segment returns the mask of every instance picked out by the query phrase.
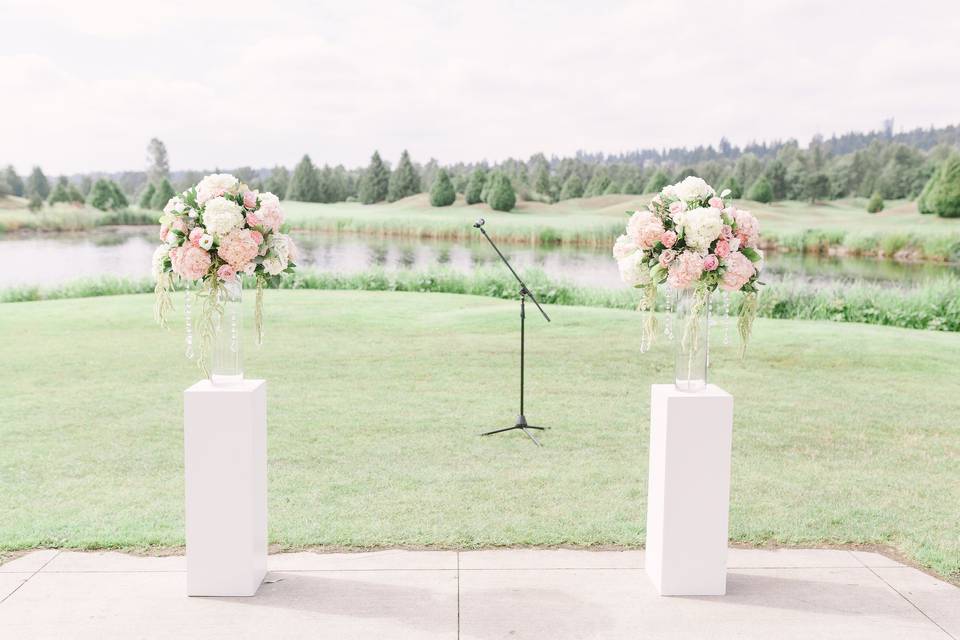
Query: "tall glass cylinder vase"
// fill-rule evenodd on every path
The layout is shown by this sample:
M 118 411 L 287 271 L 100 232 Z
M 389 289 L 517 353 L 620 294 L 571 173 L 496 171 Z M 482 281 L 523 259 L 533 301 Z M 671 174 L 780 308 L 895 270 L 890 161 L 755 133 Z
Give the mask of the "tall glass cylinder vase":
M 676 345 L 675 383 L 677 390 L 685 392 L 699 392 L 705 390 L 707 383 L 707 372 L 709 356 L 709 291 L 690 289 L 675 291 L 674 329 Z
M 218 306 L 222 311 L 215 323 L 215 330 L 212 345 L 210 380 L 214 385 L 227 386 L 243 382 L 242 352 L 241 348 L 242 316 L 242 284 L 239 277 L 232 281 L 224 283 L 218 290 Z

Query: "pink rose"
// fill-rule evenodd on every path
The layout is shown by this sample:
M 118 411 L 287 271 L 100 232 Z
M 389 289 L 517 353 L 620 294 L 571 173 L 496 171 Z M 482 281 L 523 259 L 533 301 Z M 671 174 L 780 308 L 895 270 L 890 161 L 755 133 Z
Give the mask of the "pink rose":
M 719 240 L 716 245 L 714 252 L 720 259 L 726 258 L 731 252 L 729 244 L 727 240 Z
M 249 227 L 254 227 L 259 226 L 263 224 L 263 220 L 254 212 L 248 212 L 246 215 L 246 222 Z
M 721 237 L 727 240 L 733 238 L 733 233 L 731 225 L 724 225 L 721 232 Z
M 243 193 L 243 206 L 248 209 L 255 209 L 257 202 L 257 192 L 248 190 Z
M 709 199 L 708 202 L 709 206 L 713 208 L 722 209 L 723 207 L 723 202 L 720 197 L 714 196 Z
M 685 289 L 690 287 L 701 277 L 703 270 L 703 257 L 697 253 L 692 251 L 683 251 L 671 264 L 669 268 L 667 283 L 674 289 Z
M 680 201 L 676 201 L 670 204 L 669 209 L 671 215 L 676 215 L 686 210 L 686 206 L 684 202 Z
M 253 234 L 258 232 L 247 229 L 233 231 L 222 237 L 217 252 L 219 257 L 235 269 L 240 269 L 258 255 L 259 249 L 259 243 L 255 241 Z
M 659 260 L 659 264 L 666 268 L 674 260 L 676 256 L 676 252 L 669 249 L 667 249 L 660 254 Z
M 759 244 L 759 221 L 750 212 L 742 210 L 736 210 L 732 213 L 737 225 L 737 234 L 740 238 L 742 246 L 754 248 Z
M 212 261 L 208 252 L 189 244 L 185 245 L 171 250 L 170 254 L 173 271 L 183 278 L 193 281 L 201 278 L 206 274 L 210 267 Z
M 677 239 L 677 233 L 671 230 L 669 230 L 664 232 L 661 236 L 660 241 L 665 247 L 669 249 L 676 243 Z
M 218 269 L 217 274 L 219 279 L 225 282 L 231 282 L 236 279 L 237 275 L 235 268 L 228 264 L 224 264 Z
M 746 256 L 739 252 L 732 252 L 724 261 L 725 271 L 721 279 L 720 287 L 727 291 L 736 291 L 741 289 L 755 274 L 756 270 L 753 264 Z
M 709 271 L 714 271 L 719 265 L 719 260 L 715 254 L 709 254 L 704 257 L 703 264 L 704 270 Z
M 196 247 L 200 248 L 200 241 L 204 233 L 203 229 L 200 227 L 195 227 L 190 233 L 188 238 L 191 244 Z
M 259 231 L 253 230 L 250 231 L 250 236 L 256 243 L 258 245 L 262 244 L 264 239 L 262 234 Z
M 162 242 L 165 242 L 169 229 L 170 228 L 166 225 L 161 225 L 160 230 L 159 237 Z
M 172 224 L 172 228 L 185 234 L 187 229 L 185 222 L 180 218 L 176 218 Z

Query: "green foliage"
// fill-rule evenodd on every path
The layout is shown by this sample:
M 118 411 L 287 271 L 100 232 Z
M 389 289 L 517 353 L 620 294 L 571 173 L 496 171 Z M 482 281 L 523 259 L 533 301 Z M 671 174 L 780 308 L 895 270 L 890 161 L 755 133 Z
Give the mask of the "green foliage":
M 774 197 L 774 192 L 770 180 L 765 176 L 761 176 L 751 187 L 747 197 L 748 199 L 763 203 L 768 203 L 772 201 Z
M 871 197 L 867 205 L 866 209 L 868 213 L 878 213 L 884 209 L 884 203 L 883 198 L 879 191 L 876 191 Z
M 774 159 L 767 166 L 764 172 L 764 176 L 769 181 L 772 191 L 772 201 L 782 200 L 787 197 L 788 189 L 786 181 L 787 170 L 783 162 L 778 159 Z
M 389 192 L 390 172 L 383 162 L 377 150 L 372 155 L 370 163 L 363 176 L 360 182 L 358 195 L 360 200 L 363 204 L 373 204 L 385 200 Z
M 670 178 L 662 169 L 658 169 L 649 179 L 646 184 L 644 190 L 645 193 L 658 193 L 665 187 L 672 183 L 671 182 Z
M 482 196 L 487 180 L 487 172 L 484 167 L 478 166 L 472 173 L 466 187 L 465 194 L 465 200 L 468 205 L 476 204 L 482 201 Z
M 938 165 L 924 186 L 918 198 L 917 203 L 918 209 L 921 214 L 931 214 L 935 213 L 932 202 L 934 193 L 939 183 L 942 165 Z
M 139 202 L 139 207 L 143 209 L 151 209 L 153 198 L 157 191 L 155 186 L 153 183 L 149 183 L 142 193 Z
M 272 170 L 264 186 L 265 191 L 272 193 L 282 200 L 286 199 L 288 186 L 290 179 L 289 171 L 284 166 L 275 166 Z
M 51 188 L 48 180 L 40 167 L 35 166 L 32 171 L 26 183 L 26 194 L 31 197 L 35 195 L 44 200 L 49 197 Z
M 85 198 L 82 192 L 72 183 L 70 183 L 67 188 L 68 201 L 75 204 L 82 204 L 85 202 Z
M 960 154 L 954 154 L 947 159 L 941 167 L 935 188 L 928 196 L 929 205 L 939 217 L 952 218 L 960 217 Z
M 812 203 L 824 198 L 830 193 L 830 183 L 829 178 L 824 172 L 818 171 L 806 176 L 804 183 L 804 195 Z
M 0 198 L 12 195 L 13 191 L 12 188 L 6 180 L 5 176 L 0 175 Z
M 561 190 L 560 196 L 560 200 L 565 200 L 583 197 L 584 193 L 584 187 L 583 182 L 579 175 L 573 172 L 565 181 Z
M 296 167 L 287 187 L 286 199 L 307 202 L 321 202 L 320 181 L 315 167 L 306 153 Z
M 632 195 L 638 195 L 644 193 L 643 184 L 641 183 L 639 178 L 634 176 L 627 179 L 621 187 L 622 193 Z
M 176 194 L 170 182 L 167 178 L 164 178 L 156 189 L 151 201 L 151 208 L 155 210 L 162 210 L 167 204 Z
M 35 213 L 40 211 L 43 206 L 43 201 L 38 194 L 35 193 L 30 196 L 28 203 L 28 208 L 30 211 Z
M 68 183 L 65 177 L 62 177 L 57 183 L 50 195 L 48 199 L 49 204 L 52 205 L 59 203 L 65 203 L 70 202 L 70 195 L 68 189 Z
M 492 209 L 499 211 L 509 211 L 513 209 L 516 203 L 516 195 L 510 179 L 500 172 L 492 173 L 488 182 L 488 192 L 486 197 L 486 201 Z
M 536 193 L 544 197 L 551 202 L 554 196 L 551 183 L 549 167 L 545 160 L 537 163 L 534 174 L 533 187 Z
M 448 174 L 445 169 L 440 169 L 430 193 L 430 201 L 432 206 L 439 207 L 450 206 L 456 201 L 456 193 Z
M 149 142 L 147 148 L 147 160 L 148 164 L 147 173 L 147 179 L 150 184 L 159 184 L 161 181 L 170 177 L 169 161 L 167 150 L 164 143 L 157 138 L 152 138 Z
M 92 189 L 90 196 L 90 205 L 103 211 L 120 209 L 129 205 L 126 198 L 116 183 L 106 178 L 102 178 L 97 180 Z
M 719 193 L 729 188 L 730 192 L 730 198 L 739 199 L 743 196 L 743 188 L 736 176 L 731 174 L 721 185 L 719 189 Z
M 611 181 L 608 175 L 603 170 L 597 170 L 594 174 L 585 188 L 583 193 L 584 197 L 592 197 L 604 194 Z
M 11 194 L 22 198 L 25 194 L 25 187 L 23 181 L 17 173 L 12 165 L 8 165 L 5 170 L 3 176 L 4 180 L 9 187 Z
M 408 151 L 404 149 L 396 169 L 390 174 L 387 199 L 391 202 L 396 201 L 421 192 L 421 180 L 410 158 Z

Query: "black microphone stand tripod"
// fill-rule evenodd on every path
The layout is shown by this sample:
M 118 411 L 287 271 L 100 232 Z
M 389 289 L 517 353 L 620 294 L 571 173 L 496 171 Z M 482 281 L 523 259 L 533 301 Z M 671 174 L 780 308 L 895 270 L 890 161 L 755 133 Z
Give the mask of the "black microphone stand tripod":
M 528 296 L 535 304 L 545 319 L 550 323 L 550 319 L 534 296 L 487 233 L 483 227 L 485 221 L 481 217 L 474 225 L 484 236 L 519 283 L 521 331 L 520 370 L 520 411 L 514 426 L 488 431 L 480 435 L 485 436 L 520 429 L 538 446 L 542 446 L 529 429 L 544 430 L 545 428 L 528 424 L 524 414 L 524 379 L 525 357 L 525 303 Z

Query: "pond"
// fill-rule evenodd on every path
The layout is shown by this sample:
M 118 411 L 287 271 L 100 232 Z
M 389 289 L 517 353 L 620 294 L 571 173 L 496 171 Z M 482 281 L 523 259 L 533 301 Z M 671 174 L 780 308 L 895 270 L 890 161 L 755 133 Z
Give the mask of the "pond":
M 137 278 L 149 276 L 151 256 L 157 244 L 153 234 L 141 228 L 114 228 L 78 234 L 0 235 L 0 289 L 25 285 L 52 286 L 80 278 L 104 275 Z M 345 273 L 354 273 L 375 268 L 389 270 L 423 270 L 443 266 L 465 272 L 486 266 L 496 267 L 500 259 L 481 237 L 474 242 L 396 239 L 342 234 L 300 233 L 293 235 L 303 255 L 299 265 L 315 269 Z M 861 280 L 896 285 L 907 285 L 949 273 L 960 275 L 960 266 L 929 263 L 902 263 L 864 258 L 841 258 L 794 254 L 768 254 L 764 280 L 769 282 L 786 280 L 831 283 Z M 551 278 L 588 286 L 621 287 L 615 262 L 607 250 L 584 247 L 532 247 L 525 245 L 502 245 L 502 249 L 520 273 L 529 268 L 539 268 Z

